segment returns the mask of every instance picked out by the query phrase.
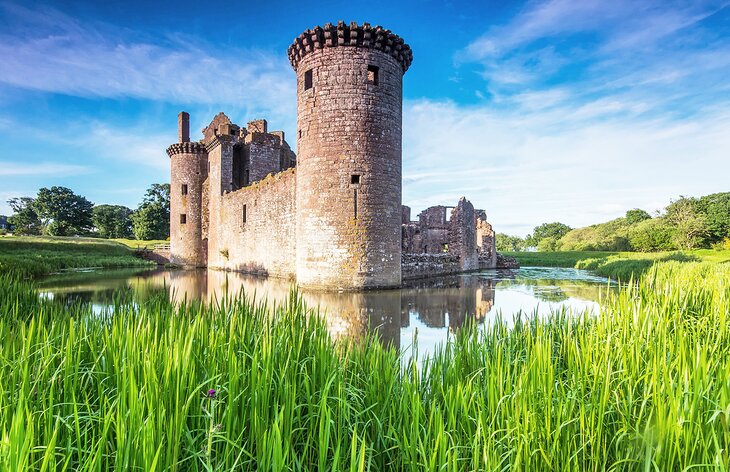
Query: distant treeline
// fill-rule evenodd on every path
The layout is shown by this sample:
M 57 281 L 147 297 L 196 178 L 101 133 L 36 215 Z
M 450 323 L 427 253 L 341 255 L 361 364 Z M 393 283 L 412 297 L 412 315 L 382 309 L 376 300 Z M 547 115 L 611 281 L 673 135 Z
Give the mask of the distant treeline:
M 540 251 L 638 251 L 642 252 L 710 248 L 730 249 L 730 192 L 712 194 L 698 198 L 690 197 L 682 197 L 671 202 L 664 211 L 653 216 L 641 209 L 628 210 L 625 216 L 603 223 L 574 229 L 565 224 L 557 222 L 543 224 L 534 228 L 533 233 L 525 238 L 497 233 L 496 242 L 498 251 L 522 251 L 534 248 Z
M 153 184 L 147 191 L 136 211 L 121 205 L 95 204 L 68 188 L 56 186 L 40 189 L 35 197 L 22 197 L 9 199 L 8 203 L 15 213 L 7 219 L 8 228 L 0 229 L 3 232 L 11 231 L 17 235 L 84 236 L 94 236 L 104 238 L 133 238 L 141 240 L 167 239 L 169 235 L 170 189 L 169 184 Z

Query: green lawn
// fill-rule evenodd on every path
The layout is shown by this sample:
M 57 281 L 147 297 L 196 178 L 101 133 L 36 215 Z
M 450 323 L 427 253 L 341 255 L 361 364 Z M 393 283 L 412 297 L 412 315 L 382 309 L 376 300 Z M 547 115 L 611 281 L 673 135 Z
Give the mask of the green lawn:
M 570 267 L 592 270 L 599 275 L 625 280 L 633 277 L 635 278 L 644 273 L 658 262 L 674 261 L 683 262 L 695 262 L 730 263 L 730 250 L 722 250 L 702 249 L 698 250 L 651 253 L 627 252 L 586 251 L 550 252 L 505 252 L 504 255 L 515 257 L 522 266 Z
M 68 269 L 133 267 L 150 266 L 154 264 L 136 257 L 133 250 L 125 244 L 108 240 L 92 238 L 27 237 L 1 237 L 0 242 L 0 272 L 6 272 L 12 270 L 27 277 L 36 277 Z

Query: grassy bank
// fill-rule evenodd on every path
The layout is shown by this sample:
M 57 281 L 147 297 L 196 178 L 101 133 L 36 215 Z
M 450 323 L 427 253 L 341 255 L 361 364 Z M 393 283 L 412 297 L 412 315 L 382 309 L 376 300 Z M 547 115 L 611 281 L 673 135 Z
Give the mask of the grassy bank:
M 704 249 L 679 252 L 640 253 L 636 252 L 575 251 L 559 252 L 506 252 L 505 255 L 515 257 L 522 266 L 567 267 L 592 270 L 599 275 L 618 279 L 627 280 L 631 277 L 635 278 L 649 271 L 656 263 L 672 261 L 679 262 L 695 262 L 726 263 L 730 262 L 730 250 L 718 250 Z
M 6 272 L 11 270 L 26 277 L 35 277 L 67 269 L 98 267 L 107 268 L 152 266 L 150 262 L 135 257 L 134 252 L 128 247 L 122 244 L 102 239 L 84 238 L 17 237 L 2 237 L 0 241 L 0 272 Z
M 371 340 L 351 345 L 332 343 L 322 322 L 309 317 L 296 295 L 283 307 L 252 306 L 247 300 L 224 301 L 222 306 L 172 307 L 163 296 L 135 304 L 118 304 L 109 316 L 95 316 L 83 306 L 66 307 L 37 298 L 28 283 L 0 275 L 0 334 L 0 469 L 7 470 L 519 470 L 601 471 L 606 470 L 728 470 L 730 443 L 730 265 L 672 262 L 659 264 L 647 277 L 606 300 L 600 318 L 573 318 L 558 313 L 550 320 L 524 320 L 511 330 L 500 323 L 464 329 L 419 370 L 415 362 L 402 369 L 399 354 Z

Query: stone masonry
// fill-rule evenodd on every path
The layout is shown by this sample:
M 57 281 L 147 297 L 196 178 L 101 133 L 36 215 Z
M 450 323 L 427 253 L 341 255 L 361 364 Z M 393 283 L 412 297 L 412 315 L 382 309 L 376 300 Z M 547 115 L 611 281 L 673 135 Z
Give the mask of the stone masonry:
M 433 207 L 422 212 L 418 222 L 410 222 L 410 209 L 401 205 L 402 179 L 402 78 L 412 61 L 411 49 L 400 37 L 379 26 L 338 23 L 309 29 L 297 37 L 287 53 L 297 78 L 297 157 L 280 131 L 269 131 L 266 120 L 250 120 L 245 127 L 235 124 L 221 112 L 202 131 L 203 139 L 190 142 L 189 115 L 183 111 L 178 117 L 178 142 L 166 150 L 171 159 L 171 262 L 181 265 L 251 272 L 297 280 L 298 285 L 309 288 L 351 290 L 400 286 L 403 279 L 495 267 L 494 235 L 484 213 L 462 198 L 446 220 L 446 207 Z

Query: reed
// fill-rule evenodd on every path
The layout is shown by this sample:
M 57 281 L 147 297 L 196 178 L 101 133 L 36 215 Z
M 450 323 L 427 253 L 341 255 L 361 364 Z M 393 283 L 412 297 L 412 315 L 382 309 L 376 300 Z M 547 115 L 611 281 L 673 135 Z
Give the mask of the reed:
M 730 266 L 668 262 L 657 264 L 639 281 L 605 297 L 599 317 L 557 311 L 547 320 L 523 315 L 513 326 L 500 322 L 464 328 L 430 358 L 404 361 L 397 351 L 381 346 L 376 339 L 334 343 L 322 323 L 293 291 L 285 304 L 270 305 L 249 299 L 246 294 L 212 304 L 171 305 L 163 292 L 132 303 L 121 297 L 107 313 L 95 314 L 86 305 L 66 306 L 36 297 L 33 285 L 13 275 L 0 275 L 0 452 L 1 470 L 172 470 L 215 471 L 244 470 L 564 470 L 574 471 L 633 470 L 728 470 L 730 443 Z

